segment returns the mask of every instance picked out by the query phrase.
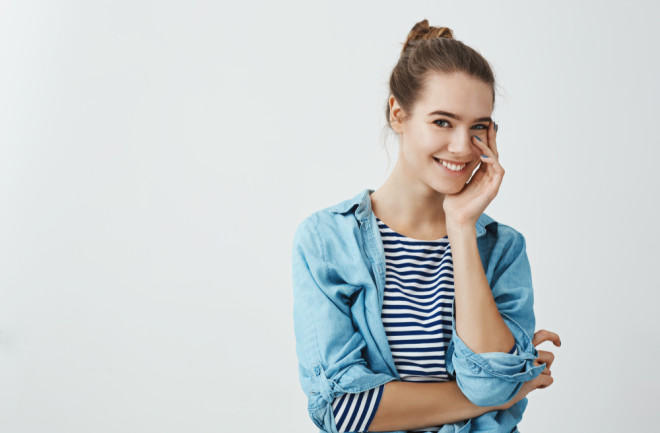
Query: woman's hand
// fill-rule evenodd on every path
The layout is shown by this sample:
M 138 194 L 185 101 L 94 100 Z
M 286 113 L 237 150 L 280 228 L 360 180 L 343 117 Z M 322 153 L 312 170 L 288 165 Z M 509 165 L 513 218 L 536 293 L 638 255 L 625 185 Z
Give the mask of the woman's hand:
M 497 194 L 505 171 L 498 160 L 498 153 L 496 141 L 496 132 L 493 121 L 488 127 L 487 142 L 481 141 L 473 136 L 471 138 L 480 155 L 485 155 L 489 158 L 480 157 L 481 164 L 470 180 L 458 194 L 446 194 L 443 205 L 447 223 L 452 225 L 473 227 L 480 216 Z
M 541 342 L 549 340 L 552 341 L 555 346 L 560 347 L 561 343 L 559 336 L 555 333 L 545 330 L 540 330 L 535 333 L 532 343 L 536 348 Z M 545 362 L 546 366 L 541 375 L 546 375 L 550 376 L 551 374 L 550 368 L 554 360 L 554 355 L 552 352 L 541 350 L 537 350 L 539 357 L 534 362 L 535 366 L 541 365 Z M 551 384 L 553 380 L 551 378 L 550 383 L 538 386 L 538 388 L 545 388 Z
M 530 381 L 525 382 L 513 399 L 503 405 L 502 408 L 507 409 L 527 396 L 532 391 L 538 388 L 545 388 L 551 385 L 554 380 L 551 375 L 550 367 L 554 360 L 554 353 L 542 350 L 537 350 L 539 354 L 538 358 L 534 362 L 535 366 L 546 364 L 545 368 L 540 375 Z M 552 341 L 557 347 L 561 346 L 561 342 L 559 336 L 555 333 L 545 330 L 538 330 L 534 336 L 532 342 L 535 347 L 544 341 Z

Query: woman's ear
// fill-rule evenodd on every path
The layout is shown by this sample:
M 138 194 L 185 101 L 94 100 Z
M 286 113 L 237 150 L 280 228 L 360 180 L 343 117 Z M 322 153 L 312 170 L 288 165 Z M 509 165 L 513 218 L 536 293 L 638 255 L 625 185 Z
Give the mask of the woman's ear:
M 390 115 L 390 124 L 393 130 L 398 134 L 403 133 L 403 127 L 401 119 L 403 114 L 403 111 L 396 100 L 393 95 L 389 97 Z

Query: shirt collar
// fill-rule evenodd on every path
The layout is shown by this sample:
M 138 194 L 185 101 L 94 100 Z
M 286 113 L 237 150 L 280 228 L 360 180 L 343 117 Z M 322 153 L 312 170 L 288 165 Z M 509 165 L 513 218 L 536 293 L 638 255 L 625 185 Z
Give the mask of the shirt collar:
M 329 211 L 333 213 L 339 213 L 354 212 L 356 218 L 360 224 L 364 223 L 373 213 L 371 207 L 371 202 L 369 194 L 375 190 L 366 188 L 353 197 L 329 207 Z M 478 219 L 475 225 L 477 237 L 485 234 L 487 226 L 493 224 L 496 231 L 497 223 L 492 217 L 483 212 Z

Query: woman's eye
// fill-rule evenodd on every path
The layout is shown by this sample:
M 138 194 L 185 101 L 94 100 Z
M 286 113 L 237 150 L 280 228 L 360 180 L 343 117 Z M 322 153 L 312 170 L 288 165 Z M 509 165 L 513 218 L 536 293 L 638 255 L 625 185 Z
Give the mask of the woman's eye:
M 441 123 L 445 122 L 448 126 L 449 124 L 450 123 L 446 120 L 442 119 L 438 119 L 433 122 L 435 124 L 442 127 L 443 126 Z M 473 127 L 479 130 L 486 130 L 488 129 L 488 125 L 478 124 Z

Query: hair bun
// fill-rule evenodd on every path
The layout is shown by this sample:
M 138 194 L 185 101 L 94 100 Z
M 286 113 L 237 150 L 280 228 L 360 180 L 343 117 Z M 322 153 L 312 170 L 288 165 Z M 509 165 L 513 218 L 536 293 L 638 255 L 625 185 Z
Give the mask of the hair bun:
M 438 38 L 442 38 L 453 39 L 453 31 L 447 27 L 434 27 L 430 26 L 427 19 L 424 19 L 414 25 L 410 31 L 406 40 L 403 46 L 402 52 L 411 46 L 415 45 L 416 41 L 433 39 Z

